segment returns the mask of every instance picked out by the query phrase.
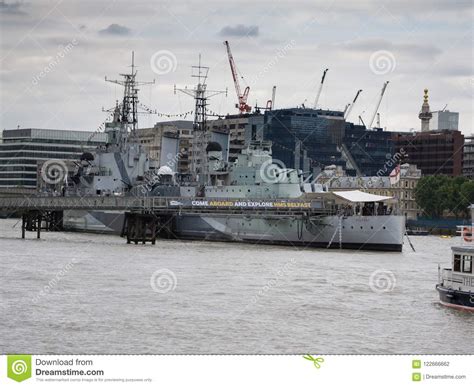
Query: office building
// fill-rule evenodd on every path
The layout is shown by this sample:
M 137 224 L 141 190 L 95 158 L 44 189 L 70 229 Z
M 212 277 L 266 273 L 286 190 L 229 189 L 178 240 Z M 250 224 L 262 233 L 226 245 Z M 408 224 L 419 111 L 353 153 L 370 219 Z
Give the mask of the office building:
M 405 156 L 404 160 L 410 164 L 416 165 L 421 171 L 423 175 L 434 175 L 441 174 L 451 176 L 458 176 L 462 175 L 463 169 L 463 158 L 464 136 L 460 131 L 452 130 L 443 130 L 439 131 L 401 133 L 393 133 L 393 139 L 397 153 L 403 150 Z
M 459 124 L 459 112 L 453 112 L 446 110 L 440 111 L 432 112 L 432 117 L 430 125 L 430 130 L 458 130 Z
M 82 153 L 94 150 L 97 146 L 105 144 L 107 136 L 103 133 L 85 131 L 63 130 L 27 128 L 25 129 L 9 129 L 3 131 L 0 146 L 0 188 L 19 188 L 36 189 L 37 183 L 38 165 L 50 159 L 71 160 L 78 160 Z

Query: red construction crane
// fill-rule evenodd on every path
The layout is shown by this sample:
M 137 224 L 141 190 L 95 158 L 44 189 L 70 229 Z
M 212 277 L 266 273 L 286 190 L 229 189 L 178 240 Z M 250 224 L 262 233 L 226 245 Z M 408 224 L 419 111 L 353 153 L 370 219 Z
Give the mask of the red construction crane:
M 239 114 L 248 113 L 251 111 L 251 107 L 247 103 L 248 96 L 250 89 L 248 85 L 242 94 L 238 78 L 236 66 L 231 52 L 230 46 L 228 41 L 225 41 L 224 44 L 226 46 L 227 52 L 232 74 L 236 92 L 238 99 L 238 104 L 234 105 L 239 109 Z

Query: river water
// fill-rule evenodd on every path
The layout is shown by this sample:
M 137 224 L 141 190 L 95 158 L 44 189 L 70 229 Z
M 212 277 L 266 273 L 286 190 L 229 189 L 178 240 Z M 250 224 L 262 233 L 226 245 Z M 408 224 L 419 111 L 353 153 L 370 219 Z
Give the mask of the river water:
M 69 354 L 292 354 L 310 353 L 331 354 L 472 354 L 474 346 L 474 315 L 440 306 L 435 288 L 438 264 L 450 266 L 450 246 L 461 243 L 459 238 L 445 239 L 435 236 L 411 237 L 416 253 L 406 243 L 403 253 L 392 253 L 295 248 L 245 244 L 159 240 L 156 245 L 128 245 L 119 236 L 81 233 L 42 233 L 41 240 L 37 240 L 34 233 L 27 233 L 27 239 L 20 240 L 20 223 L 13 219 L 0 221 L 0 353 Z

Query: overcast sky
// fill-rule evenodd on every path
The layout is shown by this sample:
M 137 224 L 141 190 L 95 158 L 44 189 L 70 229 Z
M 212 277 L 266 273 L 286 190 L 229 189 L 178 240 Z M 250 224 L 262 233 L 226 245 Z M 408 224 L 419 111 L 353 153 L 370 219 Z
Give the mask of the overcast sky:
M 364 89 L 350 117 L 353 122 L 361 114 L 366 123 L 372 114 L 384 81 L 390 81 L 380 109 L 382 126 L 390 130 L 420 129 L 420 122 L 417 116 L 421 107 L 424 88 L 429 88 L 431 110 L 449 109 L 460 113 L 460 129 L 466 134 L 473 132 L 473 13 L 471 0 L 442 1 L 438 0 L 382 1 L 245 1 L 82 1 L 30 0 L 26 1 L 0 1 L 0 103 L 0 129 L 21 127 L 96 130 L 107 116 L 101 108 L 111 108 L 122 93 L 121 87 L 104 82 L 104 77 L 117 78 L 119 73 L 127 71 L 133 49 L 140 80 L 157 80 L 153 86 L 143 86 L 140 93 L 142 103 L 163 114 L 178 114 L 193 110 L 194 100 L 183 94 L 173 94 L 174 85 L 193 87 L 190 66 L 197 64 L 198 54 L 202 54 L 202 64 L 210 67 L 208 89 L 220 90 L 228 88 L 228 96 L 218 95 L 211 99 L 209 109 L 221 113 L 235 113 L 236 96 L 223 41 L 228 39 L 240 73 L 242 86 L 250 85 L 249 105 L 263 105 L 271 96 L 272 85 L 277 85 L 276 107 L 312 106 L 323 70 L 329 68 L 319 105 L 324 108 L 343 109 L 359 89 Z M 139 127 L 149 127 L 167 117 L 143 116 Z

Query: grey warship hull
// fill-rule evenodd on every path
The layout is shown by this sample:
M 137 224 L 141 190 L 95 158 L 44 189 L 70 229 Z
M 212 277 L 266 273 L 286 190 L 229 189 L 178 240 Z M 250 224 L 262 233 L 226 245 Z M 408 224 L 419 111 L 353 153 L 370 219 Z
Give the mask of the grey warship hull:
M 169 224 L 172 236 L 180 239 L 237 242 L 311 247 L 359 249 L 364 250 L 393 251 L 402 251 L 404 230 L 404 216 L 353 216 L 349 217 L 325 216 L 314 219 L 304 219 L 292 216 L 284 217 L 275 217 L 270 215 L 214 214 L 210 216 L 199 214 L 174 215 Z M 125 213 L 117 211 L 69 211 L 64 218 L 64 227 L 71 230 L 113 233 L 117 234 L 121 232 Z

